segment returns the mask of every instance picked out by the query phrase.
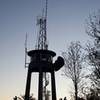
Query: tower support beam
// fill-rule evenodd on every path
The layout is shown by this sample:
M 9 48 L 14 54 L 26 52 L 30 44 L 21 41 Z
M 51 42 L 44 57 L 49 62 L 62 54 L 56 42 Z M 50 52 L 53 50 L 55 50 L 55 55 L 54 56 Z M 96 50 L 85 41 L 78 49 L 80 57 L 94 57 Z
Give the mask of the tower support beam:
M 43 100 L 43 73 L 40 69 L 39 76 L 39 85 L 38 88 L 39 86 L 38 91 L 38 100 Z
M 31 81 L 31 73 L 30 69 L 28 69 L 27 80 L 26 85 L 25 96 L 25 100 L 29 100 L 30 95 L 30 91 Z
M 51 73 L 51 82 L 52 94 L 52 100 L 56 100 L 56 89 L 55 78 L 55 74 L 54 69 Z

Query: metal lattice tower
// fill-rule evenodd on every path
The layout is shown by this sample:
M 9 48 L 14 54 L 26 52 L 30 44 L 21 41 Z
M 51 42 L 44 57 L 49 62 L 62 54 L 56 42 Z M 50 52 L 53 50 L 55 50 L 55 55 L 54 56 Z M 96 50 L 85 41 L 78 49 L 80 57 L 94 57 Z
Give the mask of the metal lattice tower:
M 37 19 L 37 24 L 39 27 L 39 31 L 38 38 L 36 46 L 36 49 L 43 50 L 47 50 L 48 49 L 47 38 L 47 10 L 48 0 L 46 0 L 46 4 L 45 11 L 43 8 L 43 10 L 42 14 L 43 12 L 42 16 Z

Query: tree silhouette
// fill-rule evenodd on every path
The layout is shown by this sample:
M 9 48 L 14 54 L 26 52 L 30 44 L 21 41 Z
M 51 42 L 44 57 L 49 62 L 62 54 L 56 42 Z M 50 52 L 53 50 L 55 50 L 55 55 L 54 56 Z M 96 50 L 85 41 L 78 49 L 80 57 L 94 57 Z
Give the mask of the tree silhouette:
M 93 44 L 89 43 L 88 44 L 86 49 L 88 54 L 87 53 L 88 60 L 90 65 L 93 66 L 92 71 L 92 72 L 89 76 L 89 78 L 94 82 L 92 83 L 96 85 L 95 86 L 99 91 L 100 89 L 100 9 L 97 14 L 90 15 L 89 18 L 88 22 L 87 23 L 87 27 L 86 31 L 89 36 L 92 37 Z
M 87 93 L 87 97 L 86 95 L 87 100 L 100 100 L 100 96 L 98 96 L 98 91 L 97 91 L 94 89 L 90 89 L 90 93 L 88 95 Z
M 81 72 L 82 72 L 82 63 L 84 59 L 83 53 L 82 52 L 82 48 L 80 44 L 80 42 L 71 42 L 70 46 L 69 47 L 67 52 L 63 52 L 62 54 L 64 58 L 65 62 L 64 70 L 63 71 L 65 76 L 66 76 L 71 79 L 74 85 L 75 95 L 75 100 L 78 100 L 78 91 L 79 85 L 81 82 L 81 80 L 83 76 Z

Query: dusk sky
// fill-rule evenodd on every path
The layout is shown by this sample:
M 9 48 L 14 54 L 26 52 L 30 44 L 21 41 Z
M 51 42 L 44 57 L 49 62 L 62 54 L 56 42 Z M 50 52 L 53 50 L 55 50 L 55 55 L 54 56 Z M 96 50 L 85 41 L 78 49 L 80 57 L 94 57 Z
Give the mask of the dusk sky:
M 45 5 L 45 0 L 0 0 L 0 69 L 0 100 L 12 100 L 15 95 L 19 96 L 24 94 L 25 92 L 27 69 L 24 68 L 24 47 L 25 35 L 27 32 L 28 36 L 28 50 L 36 48 L 35 47 L 38 31 L 39 31 L 38 26 L 36 26 L 37 15 L 38 16 L 42 15 L 42 10 Z M 48 0 L 48 11 L 47 30 L 47 35 L 49 47 L 50 50 L 54 50 L 57 54 L 57 57 L 59 54 L 60 56 L 62 51 L 65 51 L 71 41 L 79 41 L 83 44 L 87 43 L 86 42 L 89 38 L 85 32 L 86 23 L 86 19 L 88 19 L 89 14 L 96 12 L 99 8 L 100 10 L 100 0 Z M 56 73 L 57 97 L 58 98 L 66 96 L 69 96 L 70 85 L 69 85 L 71 81 L 65 77 L 61 76 L 62 72 L 63 71 L 60 71 Z M 32 92 L 37 99 L 36 86 L 37 88 L 37 75 L 34 74 L 32 78 L 32 87 L 31 94 Z

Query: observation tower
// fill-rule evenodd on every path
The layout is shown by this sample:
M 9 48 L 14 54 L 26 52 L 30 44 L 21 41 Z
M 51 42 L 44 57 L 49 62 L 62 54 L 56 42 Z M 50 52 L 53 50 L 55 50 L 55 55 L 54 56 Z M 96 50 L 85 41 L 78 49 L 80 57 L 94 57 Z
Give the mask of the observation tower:
M 30 63 L 28 65 L 27 79 L 26 81 L 25 98 L 25 100 L 30 100 L 30 92 L 31 78 L 31 74 L 37 72 L 39 73 L 38 91 L 38 100 L 47 100 L 46 96 L 46 87 L 49 83 L 46 77 L 47 73 L 50 73 L 51 77 L 51 94 L 52 100 L 56 100 L 56 91 L 55 76 L 55 72 L 59 70 L 64 64 L 64 62 L 63 58 L 59 56 L 55 62 L 53 64 L 53 59 L 56 55 L 56 53 L 54 51 L 50 50 L 48 50 L 47 37 L 47 10 L 48 0 L 46 0 L 46 4 L 44 13 L 39 19 L 38 17 L 37 24 L 39 27 L 38 39 L 37 40 L 36 49 L 28 51 L 27 54 L 30 58 Z M 45 79 L 45 84 L 43 84 L 43 79 Z M 44 93 L 45 95 L 43 95 L 43 91 Z M 27 51 L 27 48 L 26 49 Z M 43 97 L 44 96 L 46 97 Z

